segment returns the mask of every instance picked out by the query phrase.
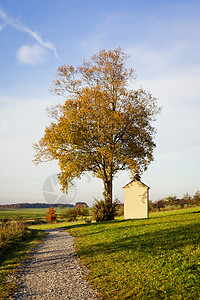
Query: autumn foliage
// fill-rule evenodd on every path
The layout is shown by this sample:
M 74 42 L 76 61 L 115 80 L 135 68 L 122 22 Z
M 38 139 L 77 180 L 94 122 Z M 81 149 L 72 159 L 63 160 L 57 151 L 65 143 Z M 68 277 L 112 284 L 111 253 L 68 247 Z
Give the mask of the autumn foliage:
M 48 222 L 53 222 L 57 220 L 56 209 L 55 211 L 54 207 L 49 207 L 49 210 L 48 210 L 46 218 Z
M 154 137 L 155 129 L 152 125 L 156 115 L 161 110 L 157 107 L 156 100 L 151 94 L 142 88 L 135 90 L 129 88 L 131 79 L 134 79 L 134 70 L 126 66 L 128 57 L 120 48 L 112 50 L 102 50 L 98 53 L 94 55 L 88 60 L 84 60 L 80 66 L 76 67 L 68 65 L 64 65 L 58 68 L 57 78 L 52 85 L 52 90 L 55 94 L 64 96 L 67 99 L 63 105 L 56 105 L 48 109 L 48 113 L 54 120 L 46 129 L 43 137 L 39 142 L 34 144 L 35 152 L 35 160 L 36 164 L 46 161 L 57 160 L 59 166 L 61 171 L 58 177 L 62 186 L 62 191 L 67 192 L 70 183 L 75 178 L 80 178 L 83 172 L 89 172 L 94 176 L 101 179 L 104 185 L 104 201 L 111 212 L 113 181 L 114 177 L 120 170 L 129 170 L 133 177 L 136 172 L 141 173 L 146 170 L 148 166 L 153 160 L 153 150 L 155 146 Z

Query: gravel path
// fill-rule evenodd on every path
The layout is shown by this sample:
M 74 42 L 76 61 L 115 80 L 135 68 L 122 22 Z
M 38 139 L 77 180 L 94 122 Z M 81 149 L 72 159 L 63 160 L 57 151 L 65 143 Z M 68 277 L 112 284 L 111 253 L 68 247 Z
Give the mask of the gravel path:
M 32 255 L 32 258 L 27 262 L 24 265 L 17 281 L 21 286 L 11 297 L 10 299 L 22 299 L 27 300 L 32 299 L 37 300 L 42 299 L 49 300 L 54 299 L 89 300 L 98 299 L 95 295 L 95 293 L 83 277 L 87 274 L 87 270 L 82 266 L 80 265 L 79 260 L 74 253 L 73 238 L 66 231 L 62 231 L 58 230 L 50 230 L 48 235 Z

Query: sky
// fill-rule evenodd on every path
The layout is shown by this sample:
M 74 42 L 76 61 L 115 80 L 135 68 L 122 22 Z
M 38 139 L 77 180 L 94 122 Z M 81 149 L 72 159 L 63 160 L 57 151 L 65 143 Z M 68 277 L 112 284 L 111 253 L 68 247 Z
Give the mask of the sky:
M 60 170 L 55 162 L 45 163 L 37 167 L 32 163 L 34 152 L 32 145 L 43 136 L 45 127 L 52 121 L 46 116 L 46 107 L 59 103 L 63 104 L 66 99 L 50 94 L 49 89 L 56 75 L 58 67 L 64 64 L 79 65 L 84 58 L 88 58 L 102 49 L 114 49 L 120 46 L 130 56 L 128 65 L 136 70 L 136 79 L 129 87 L 135 89 L 142 87 L 153 94 L 163 108 L 154 125 L 157 129 L 156 140 L 157 146 L 154 151 L 155 160 L 150 165 L 148 169 L 142 176 L 142 181 L 150 187 L 150 200 L 156 201 L 170 195 L 174 195 L 180 198 L 186 193 L 193 195 L 200 189 L 200 37 L 200 1 L 190 0 L 145 1 L 127 0 L 41 0 L 0 0 L 0 164 L 0 204 L 8 204 L 26 202 L 69 203 L 74 204 L 78 201 L 85 201 L 91 206 L 96 198 L 101 199 L 103 186 L 101 181 L 85 173 L 80 180 L 74 180 L 74 186 L 67 196 L 61 194 L 56 175 Z M 128 172 L 123 172 L 114 179 L 114 196 L 123 202 L 123 186 L 130 181 Z

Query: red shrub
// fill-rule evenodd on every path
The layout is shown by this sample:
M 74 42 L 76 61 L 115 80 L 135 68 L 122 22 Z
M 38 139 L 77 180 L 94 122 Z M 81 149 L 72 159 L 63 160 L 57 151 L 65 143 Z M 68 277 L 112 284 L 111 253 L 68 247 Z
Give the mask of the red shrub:
M 56 210 L 55 211 L 54 207 L 49 207 L 49 210 L 48 210 L 46 218 L 48 222 L 52 222 L 57 220 L 57 215 L 55 214 Z

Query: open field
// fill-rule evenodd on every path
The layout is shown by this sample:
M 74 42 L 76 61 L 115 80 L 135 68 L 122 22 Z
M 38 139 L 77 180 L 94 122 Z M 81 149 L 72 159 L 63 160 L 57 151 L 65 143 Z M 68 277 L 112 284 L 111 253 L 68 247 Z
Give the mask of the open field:
M 75 224 L 68 227 L 69 232 L 76 237 L 76 249 L 83 262 L 90 270 L 90 274 L 89 279 L 94 287 L 99 289 L 101 294 L 101 299 L 199 299 L 200 292 L 200 212 L 200 208 L 192 208 L 151 214 L 150 219 L 142 220 L 120 220 L 108 222 L 87 224 Z
M 21 209 L 15 208 L 17 209 L 0 209 L 0 220 L 6 218 L 10 219 L 14 219 L 18 216 L 20 215 L 23 219 L 33 219 L 33 220 L 37 218 L 45 218 L 47 214 L 48 208 L 19 208 Z M 58 208 L 55 208 L 56 212 L 56 213 L 58 216 L 62 213 L 62 209 Z M 91 212 L 91 208 L 89 208 L 90 215 L 92 214 Z
M 22 208 L 20 209 L 1 209 L 0 212 L 0 220 L 3 218 L 7 218 L 12 219 L 16 217 L 17 215 L 21 215 L 23 217 L 21 218 L 28 219 L 41 218 L 45 217 L 48 210 L 48 208 Z M 59 209 L 58 210 L 59 212 Z

